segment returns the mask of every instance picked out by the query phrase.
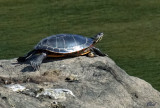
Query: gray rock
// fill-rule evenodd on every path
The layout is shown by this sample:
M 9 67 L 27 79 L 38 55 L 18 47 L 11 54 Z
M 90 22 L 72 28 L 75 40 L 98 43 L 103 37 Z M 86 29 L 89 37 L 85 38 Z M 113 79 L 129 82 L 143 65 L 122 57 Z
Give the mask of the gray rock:
M 6 60 L 0 60 L 0 107 L 5 108 L 13 108 L 11 107 L 20 108 L 160 108 L 160 93 L 156 90 L 148 83 L 138 78 L 131 76 L 129 76 L 126 72 L 116 65 L 114 61 L 107 57 L 98 57 L 90 58 L 83 56 L 79 57 L 59 59 L 49 59 L 44 62 L 41 66 L 40 71 L 34 72 L 32 68 L 28 63 L 20 64 L 17 63 L 16 59 Z M 59 94 L 64 96 L 66 98 L 60 99 L 55 99 L 45 95 L 44 96 L 36 97 L 37 94 L 45 90 L 50 90 L 55 89 L 70 90 L 75 96 L 65 94 Z M 5 87 L 6 84 L 19 84 L 27 88 L 25 91 L 19 92 L 15 92 Z

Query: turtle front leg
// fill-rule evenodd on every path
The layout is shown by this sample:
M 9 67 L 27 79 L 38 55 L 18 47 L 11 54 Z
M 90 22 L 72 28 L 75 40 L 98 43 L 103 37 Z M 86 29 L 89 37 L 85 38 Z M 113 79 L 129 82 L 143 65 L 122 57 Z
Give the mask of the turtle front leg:
M 35 71 L 38 70 L 40 70 L 40 66 L 42 62 L 47 56 L 47 54 L 46 53 L 42 53 L 38 55 L 34 55 L 30 62 L 31 65 Z
M 95 55 L 104 56 L 108 56 L 108 55 L 101 52 L 98 48 L 94 47 L 91 48 L 91 53 L 92 51 Z

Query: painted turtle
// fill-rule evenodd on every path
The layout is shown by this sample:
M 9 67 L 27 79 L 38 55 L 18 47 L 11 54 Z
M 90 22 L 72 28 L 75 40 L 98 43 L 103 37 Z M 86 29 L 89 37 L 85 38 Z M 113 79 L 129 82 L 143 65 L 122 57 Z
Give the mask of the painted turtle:
M 18 62 L 25 62 L 28 58 L 32 67 L 36 70 L 39 70 L 41 64 L 43 60 L 47 57 L 58 57 L 75 56 L 85 55 L 92 56 L 96 55 L 103 56 L 107 56 L 99 50 L 100 49 L 94 47 L 95 44 L 102 39 L 103 35 L 103 33 L 100 33 L 95 36 L 91 38 L 85 37 L 80 35 L 70 34 L 61 34 L 53 35 L 43 39 L 35 46 L 33 50 L 28 53 L 24 56 L 17 59 Z M 33 59 L 29 59 L 31 58 Z

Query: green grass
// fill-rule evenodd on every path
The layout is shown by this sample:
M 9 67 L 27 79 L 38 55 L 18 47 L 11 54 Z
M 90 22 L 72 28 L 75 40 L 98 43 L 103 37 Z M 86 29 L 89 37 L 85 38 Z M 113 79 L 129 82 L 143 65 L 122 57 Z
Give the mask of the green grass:
M 106 53 L 122 68 L 127 71 L 128 74 L 139 77 L 143 79 L 152 84 L 155 89 L 160 90 L 160 51 L 160 0 L 94 0 L 0 0 L 0 59 L 7 59 L 17 57 L 23 55 L 31 49 L 40 40 L 45 37 L 53 34 L 64 33 L 70 33 L 83 35 L 88 36 L 92 36 L 100 32 L 104 32 L 105 35 L 102 41 L 96 45 L 102 50 L 102 51 Z

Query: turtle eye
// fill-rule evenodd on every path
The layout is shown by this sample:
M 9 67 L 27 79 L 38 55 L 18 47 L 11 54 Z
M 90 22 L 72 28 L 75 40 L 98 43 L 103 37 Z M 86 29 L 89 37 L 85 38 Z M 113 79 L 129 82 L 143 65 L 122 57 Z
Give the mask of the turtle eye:
M 100 34 L 99 32 L 99 36 L 103 36 L 104 35 L 102 31 Z

